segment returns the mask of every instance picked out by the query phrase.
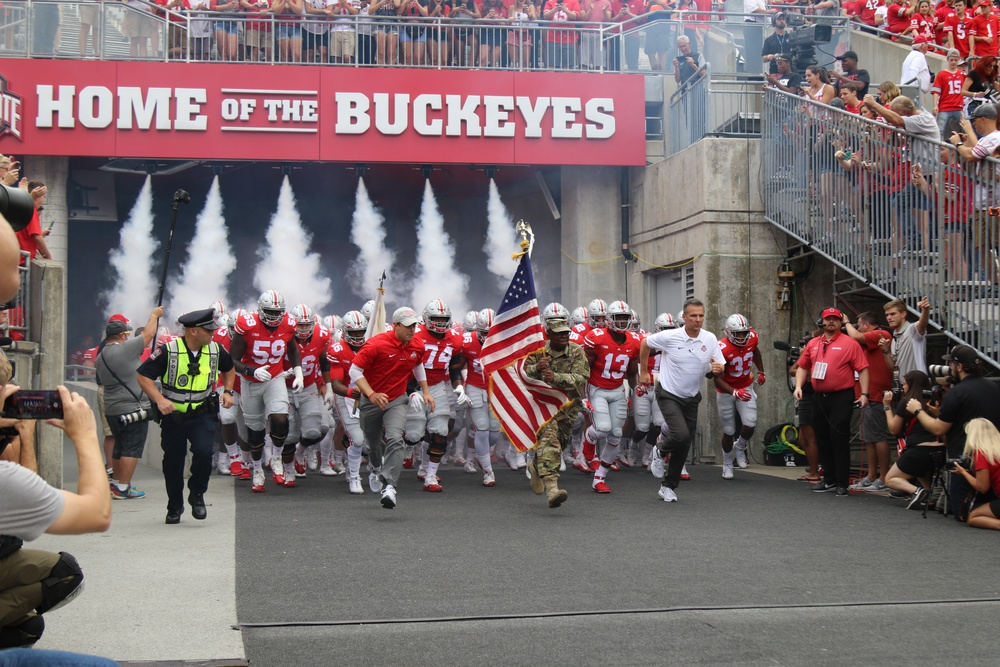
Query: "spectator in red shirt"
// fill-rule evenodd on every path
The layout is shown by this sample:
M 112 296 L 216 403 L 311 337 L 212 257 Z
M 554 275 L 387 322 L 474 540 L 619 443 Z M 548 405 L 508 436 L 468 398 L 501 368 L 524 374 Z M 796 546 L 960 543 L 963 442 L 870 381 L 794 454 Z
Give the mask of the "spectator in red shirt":
M 945 46 L 949 48 L 956 48 L 960 53 L 962 58 L 965 59 L 969 57 L 969 36 L 968 31 L 971 24 L 972 20 L 966 13 L 966 0 L 956 0 L 954 6 L 955 10 L 955 14 L 947 18 L 944 24 L 943 30 L 945 33 Z
M 840 99 L 845 103 L 845 110 L 851 113 L 858 114 L 860 110 L 861 102 L 858 96 L 858 87 L 856 83 L 848 81 L 841 84 L 840 93 Z
M 563 69 L 572 69 L 576 67 L 576 33 L 570 31 L 548 29 L 545 33 L 545 63 L 548 68 Z M 579 19 L 581 10 L 577 0 L 547 0 L 542 18 L 555 24 L 567 24 Z
M 875 14 L 879 7 L 885 6 L 883 0 L 861 0 L 860 4 L 860 11 L 859 18 L 864 25 L 875 28 L 878 24 Z
M 977 58 L 998 55 L 998 32 L 1000 32 L 1000 19 L 992 13 L 993 5 L 989 0 L 980 0 L 976 9 L 975 15 L 969 27 L 970 51 Z
M 886 16 L 887 26 L 887 30 L 897 35 L 901 35 L 910 28 L 911 18 L 914 14 L 916 10 L 916 0 L 903 0 L 903 2 L 894 2 L 888 6 Z
M 855 486 L 857 490 L 876 492 L 886 490 L 886 478 L 890 465 L 889 433 L 882 403 L 884 393 L 892 391 L 893 375 L 886 362 L 884 353 L 878 344 L 880 340 L 891 340 L 892 334 L 879 326 L 878 316 L 873 312 L 868 311 L 858 314 L 856 328 L 845 314 L 843 321 L 847 334 L 864 348 L 869 365 L 869 383 L 870 402 L 861 413 L 860 438 L 865 447 L 868 470 L 867 476 L 859 480 Z
M 971 487 L 980 494 L 990 494 L 993 499 L 974 508 L 968 515 L 967 524 L 972 527 L 1000 530 L 1000 434 L 995 425 L 985 418 L 977 418 L 968 422 L 965 427 L 967 438 L 963 456 L 969 458 L 974 474 L 961 465 L 954 465 L 950 472 L 962 476 Z
M 859 344 L 840 331 L 843 319 L 841 311 L 835 308 L 827 308 L 822 312 L 823 334 L 808 341 L 797 363 L 794 398 L 801 401 L 805 382 L 808 376 L 815 390 L 816 409 L 813 418 L 813 425 L 824 469 L 824 480 L 811 488 L 816 492 L 836 491 L 837 496 L 845 497 L 849 494 L 851 417 L 855 403 L 855 373 L 858 373 L 861 392 L 857 405 L 863 408 L 868 405 L 869 391 L 868 361 Z
M 954 0 L 946 0 L 938 4 L 934 11 L 934 17 L 935 41 L 940 46 L 944 46 L 946 34 L 944 30 L 944 26 L 947 19 L 955 14 L 954 5 Z
M 966 77 L 965 71 L 959 69 L 960 55 L 956 49 L 950 49 L 946 56 L 947 67 L 936 75 L 930 91 L 934 100 L 932 111 L 936 116 L 941 133 L 942 141 L 945 137 L 945 126 L 951 118 L 960 123 L 963 116 L 963 111 L 965 107 L 965 98 L 962 93 Z
M 50 229 L 42 230 L 40 222 L 40 213 L 44 206 L 47 193 L 47 187 L 41 181 L 28 181 L 25 185 L 25 179 L 22 180 L 23 187 L 29 191 L 33 199 L 35 209 L 31 220 L 25 228 L 17 232 L 17 236 L 21 250 L 29 253 L 29 259 L 33 259 L 40 254 L 45 260 L 51 260 L 52 257 L 44 238 L 51 233 Z
M 372 336 L 356 354 L 349 374 L 355 385 L 355 390 L 346 398 L 358 401 L 361 427 L 368 445 L 372 467 L 378 469 L 381 485 L 381 505 L 389 510 L 396 506 L 396 490 L 404 456 L 404 434 L 408 404 L 406 388 L 411 375 L 420 384 L 421 394 L 414 394 L 408 402 L 423 411 L 425 404 L 433 412 L 434 404 L 426 378 L 423 362 L 424 346 L 413 342 L 416 325 L 421 319 L 411 308 L 401 307 L 393 313 L 393 330 Z

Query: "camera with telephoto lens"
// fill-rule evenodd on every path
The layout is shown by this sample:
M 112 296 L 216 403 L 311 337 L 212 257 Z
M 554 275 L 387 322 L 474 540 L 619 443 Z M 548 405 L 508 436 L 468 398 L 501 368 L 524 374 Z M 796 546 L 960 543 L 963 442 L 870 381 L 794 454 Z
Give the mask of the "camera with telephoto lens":
M 0 212 L 15 232 L 23 230 L 29 224 L 34 214 L 34 201 L 30 194 L 25 190 L 0 184 Z
M 951 371 L 949 365 L 929 365 L 927 373 L 930 378 L 947 378 L 951 375 Z
M 804 337 L 798 340 L 797 346 L 792 346 L 789 342 L 783 341 L 773 341 L 773 348 L 777 350 L 786 352 L 786 364 L 789 368 L 795 364 L 801 355 L 801 350 L 807 344 L 810 339 L 809 337 Z
M 944 390 L 942 386 L 935 384 L 931 389 L 922 391 L 922 398 L 929 403 L 938 404 L 942 401 Z
M 121 415 L 117 418 L 120 426 L 126 426 L 151 419 L 152 415 L 150 411 L 141 408 L 133 412 Z
M 946 469 L 950 470 L 955 467 L 963 467 L 971 473 L 975 473 L 972 469 L 972 461 L 970 457 L 966 456 L 963 456 L 959 458 L 950 458 L 946 459 Z

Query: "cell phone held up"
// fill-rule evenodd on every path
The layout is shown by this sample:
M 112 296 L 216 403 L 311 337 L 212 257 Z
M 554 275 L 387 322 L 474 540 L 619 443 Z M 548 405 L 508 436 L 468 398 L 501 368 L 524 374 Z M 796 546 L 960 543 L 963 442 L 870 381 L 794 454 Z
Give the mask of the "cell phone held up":
M 60 419 L 64 416 L 61 398 L 58 392 L 53 390 L 22 390 L 8 397 L 5 402 L 0 416 L 9 419 L 29 420 Z

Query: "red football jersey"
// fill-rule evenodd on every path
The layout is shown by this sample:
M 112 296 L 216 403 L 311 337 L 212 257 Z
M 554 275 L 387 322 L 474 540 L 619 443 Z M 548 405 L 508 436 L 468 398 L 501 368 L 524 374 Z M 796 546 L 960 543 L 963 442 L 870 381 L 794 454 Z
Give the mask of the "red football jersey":
M 304 386 L 319 385 L 323 382 L 320 366 L 320 360 L 327 352 L 330 342 L 330 334 L 328 329 L 316 323 L 312 335 L 308 341 L 304 342 L 296 338 L 294 340 L 299 349 L 300 359 L 304 381 Z M 286 378 L 286 385 L 291 388 L 294 376 Z
M 256 313 L 243 313 L 234 326 L 234 331 L 242 336 L 246 342 L 246 348 L 241 362 L 256 367 L 266 367 L 273 377 L 283 373 L 287 352 L 295 333 L 295 321 L 288 313 L 273 331 L 264 326 Z M 248 377 L 248 381 L 257 382 L 257 380 Z
M 584 338 L 584 347 L 594 351 L 596 358 L 591 368 L 588 383 L 601 389 L 616 389 L 621 387 L 626 377 L 628 367 L 632 360 L 639 358 L 640 344 L 636 337 L 625 331 L 624 341 L 620 344 L 614 341 L 610 332 L 602 329 L 594 329 Z
M 998 53 L 998 31 L 1000 31 L 1000 22 L 995 15 L 991 14 L 985 15 L 979 14 L 973 20 L 969 26 L 969 34 L 978 37 L 990 37 L 991 43 L 977 40 L 975 43 L 975 57 L 996 56 Z
M 349 372 L 354 360 L 356 353 L 354 349 L 345 341 L 333 342 L 332 341 L 327 351 L 327 358 L 330 364 L 330 373 L 331 379 L 336 379 L 341 381 L 345 385 L 352 388 L 354 385 Z
M 883 0 L 865 0 L 860 10 L 860 18 L 863 23 L 873 27 L 877 25 L 875 14 L 877 9 L 884 6 Z
M 213 342 L 217 343 L 228 352 L 231 346 L 230 329 L 227 327 L 219 327 L 213 331 Z M 240 375 L 236 374 L 233 389 L 235 393 L 240 393 Z M 221 373 L 215 385 L 215 389 L 220 389 L 223 385 Z
M 930 92 L 939 94 L 938 111 L 942 112 L 963 110 L 965 105 L 965 99 L 961 92 L 966 76 L 964 70 L 958 70 L 953 73 L 945 69 L 937 73 Z
M 480 358 L 482 350 L 482 346 L 476 333 L 466 333 L 463 338 L 463 348 L 462 353 L 468 362 L 466 383 L 471 386 L 477 387 L 485 391 L 487 387 Z
M 462 335 L 456 334 L 450 330 L 444 334 L 442 338 L 438 339 L 423 327 L 415 333 L 413 340 L 423 346 L 425 351 L 423 359 L 428 385 L 435 385 L 449 380 L 449 366 L 453 357 L 462 352 L 463 346 Z
M 967 14 L 960 19 L 956 13 L 946 19 L 943 31 L 952 35 L 954 47 L 958 50 L 963 60 L 969 56 L 969 38 L 968 29 L 971 24 L 971 17 Z
M 583 345 L 585 337 L 593 330 L 587 322 L 582 323 L 572 327 L 570 333 L 569 342 L 575 343 L 581 345 Z
M 955 15 L 955 10 L 951 7 L 942 4 L 935 9 L 935 30 L 936 38 L 935 40 L 938 45 L 943 45 L 945 33 L 943 25 L 949 17 Z M 936 26 L 941 25 L 940 29 Z
M 741 347 L 734 344 L 727 338 L 723 338 L 719 341 L 719 345 L 725 359 L 725 369 L 722 377 L 725 382 L 735 389 L 743 389 L 751 385 L 753 379 L 751 374 L 754 354 L 759 342 L 759 338 L 755 331 L 751 329 L 748 339 L 745 345 Z

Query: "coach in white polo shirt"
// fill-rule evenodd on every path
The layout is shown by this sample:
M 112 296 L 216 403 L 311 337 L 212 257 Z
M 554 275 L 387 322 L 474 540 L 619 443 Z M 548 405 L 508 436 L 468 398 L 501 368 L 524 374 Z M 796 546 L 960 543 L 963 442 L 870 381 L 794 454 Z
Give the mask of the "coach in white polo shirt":
M 669 432 L 663 444 L 650 461 L 650 470 L 654 476 L 664 479 L 658 494 L 665 502 L 677 502 L 675 491 L 679 484 L 681 472 L 689 452 L 692 438 L 697 429 L 697 414 L 705 379 L 722 373 L 725 361 L 715 334 L 702 330 L 705 313 L 704 303 L 695 299 L 689 299 L 684 304 L 683 315 L 684 327 L 655 333 L 642 340 L 640 348 L 640 383 L 648 385 L 652 382 L 648 370 L 648 360 L 651 348 L 660 351 L 660 373 L 655 395 Z M 669 463 L 664 476 L 664 456 L 669 454 Z

